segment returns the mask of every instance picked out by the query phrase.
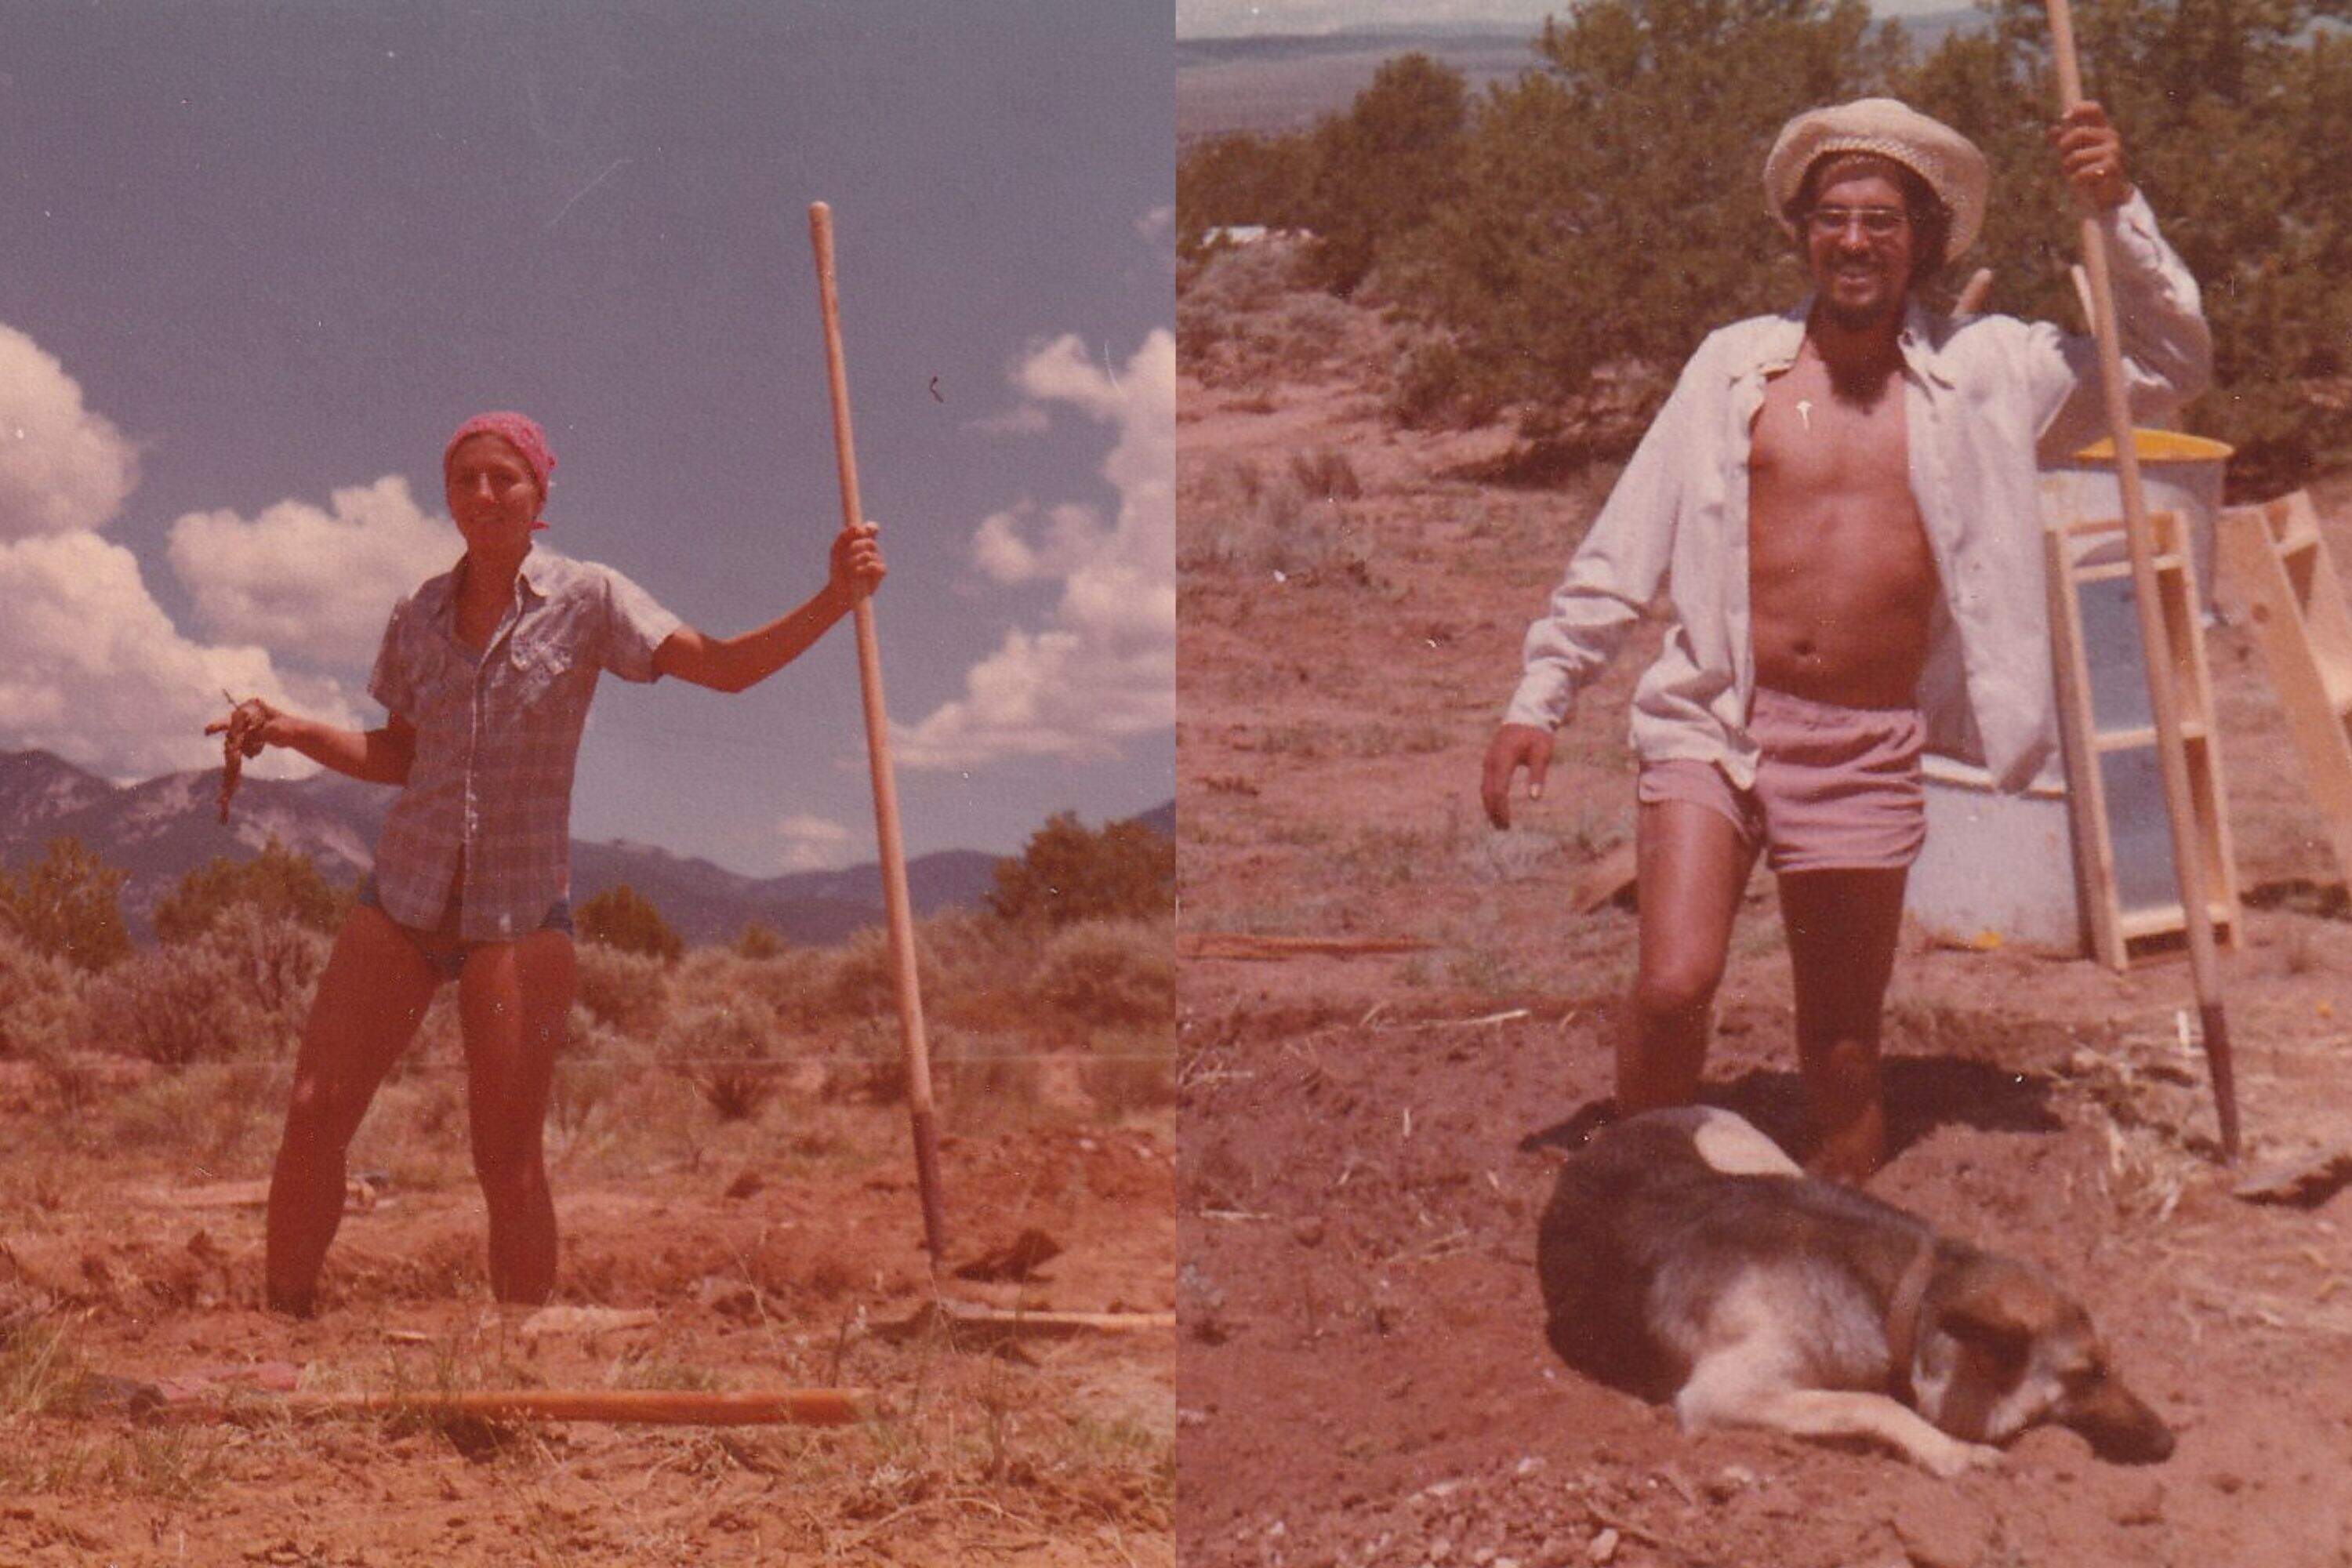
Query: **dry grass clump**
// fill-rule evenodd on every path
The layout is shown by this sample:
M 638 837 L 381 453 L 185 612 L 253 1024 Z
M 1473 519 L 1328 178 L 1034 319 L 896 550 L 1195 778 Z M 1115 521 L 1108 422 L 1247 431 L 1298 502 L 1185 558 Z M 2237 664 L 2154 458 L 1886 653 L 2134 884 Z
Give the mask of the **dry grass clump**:
M 663 1029 L 660 1059 L 697 1087 L 706 1103 L 725 1121 L 754 1118 L 778 1089 L 783 1030 L 773 1012 L 753 998 L 744 997 L 724 1005 L 697 1005 L 680 1012 Z
M 1287 465 L 1270 471 L 1253 460 L 1219 458 L 1179 467 L 1179 510 L 1186 524 L 1180 533 L 1179 562 L 1189 571 L 1237 571 L 1370 584 L 1371 553 L 1367 536 L 1351 525 L 1341 501 L 1361 489 L 1343 455 L 1295 455 Z

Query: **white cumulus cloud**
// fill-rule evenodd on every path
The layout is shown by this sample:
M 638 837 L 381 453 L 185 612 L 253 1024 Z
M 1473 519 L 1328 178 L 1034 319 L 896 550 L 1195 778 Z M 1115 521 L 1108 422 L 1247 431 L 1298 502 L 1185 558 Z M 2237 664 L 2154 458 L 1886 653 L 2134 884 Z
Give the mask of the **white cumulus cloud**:
M 453 564 L 463 546 L 449 522 L 417 507 L 405 479 L 395 474 L 368 486 L 335 489 L 327 510 L 290 499 L 268 507 L 249 521 L 228 510 L 187 514 L 171 526 L 169 558 L 173 572 L 193 595 L 201 623 L 216 636 L 258 642 L 280 652 L 334 665 L 364 668 L 374 657 L 390 608 L 401 595 Z
M 84 407 L 82 391 L 56 358 L 18 330 L 0 324 L 0 541 L 100 530 L 112 516 L 137 483 L 136 452 L 111 422 Z
M 856 840 L 849 829 L 837 823 L 810 815 L 793 815 L 783 819 L 776 826 L 783 852 L 783 868 L 789 872 L 835 868 L 847 863 Z
M 137 455 L 131 442 L 106 417 L 84 406 L 83 390 L 58 360 L 16 329 L 0 325 L 0 750 L 41 749 L 118 781 L 219 764 L 219 742 L 203 736 L 204 724 L 226 711 L 224 694 L 255 696 L 335 723 L 351 724 L 356 717 L 339 682 L 281 671 L 265 647 L 247 642 L 210 645 L 184 636 L 150 593 L 134 553 L 100 535 L 137 483 Z M 273 750 L 250 766 L 264 776 L 299 776 L 317 770 L 296 753 Z
M 974 563 L 991 581 L 1003 584 L 1058 580 L 1063 591 L 1045 626 L 1013 629 L 998 648 L 967 672 L 964 693 L 896 732 L 898 760 L 912 768 L 950 768 L 1018 755 L 1097 760 L 1116 756 L 1123 742 L 1172 727 L 1175 708 L 1174 458 L 1174 339 L 1164 330 L 1153 331 L 1121 367 L 1097 356 L 1074 334 L 1034 350 L 1016 369 L 1013 382 L 1034 407 L 1067 407 L 1111 427 L 1115 438 L 1100 471 L 1119 499 L 1115 518 L 1076 502 L 1017 506 L 985 519 L 973 537 Z
M 79 531 L 0 543 L 0 747 L 43 749 L 110 777 L 131 778 L 218 764 L 219 742 L 203 737 L 204 724 L 226 711 L 225 691 L 240 698 L 257 695 L 295 710 L 345 725 L 355 721 L 351 707 L 333 682 L 289 680 L 260 647 L 209 647 L 183 637 L 149 593 L 131 552 L 90 531 Z M 293 753 L 274 750 L 250 765 L 263 776 L 298 776 L 316 770 Z

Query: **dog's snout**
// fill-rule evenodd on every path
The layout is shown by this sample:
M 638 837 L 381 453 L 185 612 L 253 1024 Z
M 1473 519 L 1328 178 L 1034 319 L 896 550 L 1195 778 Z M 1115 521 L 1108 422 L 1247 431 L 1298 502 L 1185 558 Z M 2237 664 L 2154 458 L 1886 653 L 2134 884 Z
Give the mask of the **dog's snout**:
M 2175 1447 L 2175 1435 L 2154 1411 L 2117 1385 L 2112 1385 L 2108 1394 L 2095 1407 L 2077 1412 L 2069 1423 L 2089 1441 L 2095 1455 L 2110 1462 L 2127 1464 L 2155 1464 L 2168 1458 Z

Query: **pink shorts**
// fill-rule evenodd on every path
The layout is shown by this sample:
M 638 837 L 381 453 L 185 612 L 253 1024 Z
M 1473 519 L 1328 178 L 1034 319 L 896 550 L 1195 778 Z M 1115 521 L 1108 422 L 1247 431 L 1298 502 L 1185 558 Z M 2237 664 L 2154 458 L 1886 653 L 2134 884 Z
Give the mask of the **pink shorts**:
M 1643 763 L 1636 786 L 1639 802 L 1687 801 L 1718 812 L 1734 824 L 1748 854 L 1763 849 L 1774 872 L 1906 868 L 1916 859 L 1926 837 L 1921 765 L 1925 724 L 1916 709 L 1849 709 L 1759 687 L 1751 702 L 1748 731 L 1762 752 L 1754 788 L 1736 791 L 1718 766 L 1684 758 Z

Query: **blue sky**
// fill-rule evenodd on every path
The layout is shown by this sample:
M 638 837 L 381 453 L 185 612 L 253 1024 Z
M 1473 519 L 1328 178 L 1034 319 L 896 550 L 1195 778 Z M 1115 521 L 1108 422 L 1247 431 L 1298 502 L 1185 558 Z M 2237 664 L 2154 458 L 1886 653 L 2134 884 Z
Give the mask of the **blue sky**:
M 1322 33 L 1371 27 L 1524 25 L 1532 36 L 1547 15 L 1564 16 L 1573 7 L 1565 0 L 1174 0 L 1176 27 L 1179 37 Z M 1969 0 L 1873 0 L 1872 10 L 1883 16 L 1914 16 L 1969 8 Z
M 865 509 L 882 521 L 893 574 L 877 607 L 908 849 L 1013 849 L 1050 810 L 1120 816 L 1173 795 L 1171 32 L 1166 0 L 759 4 L 11 4 L 0 86 L 0 750 L 39 746 L 121 780 L 217 760 L 199 732 L 224 687 L 372 725 L 364 673 L 393 598 L 457 557 L 438 486 L 440 444 L 458 418 L 484 407 L 520 406 L 547 425 L 559 464 L 542 544 L 622 569 L 693 625 L 723 636 L 779 615 L 817 587 L 839 510 L 805 207 L 832 204 Z M 746 697 L 605 681 L 581 758 L 574 833 L 653 843 L 756 874 L 873 858 L 854 647 L 846 623 L 802 661 Z

